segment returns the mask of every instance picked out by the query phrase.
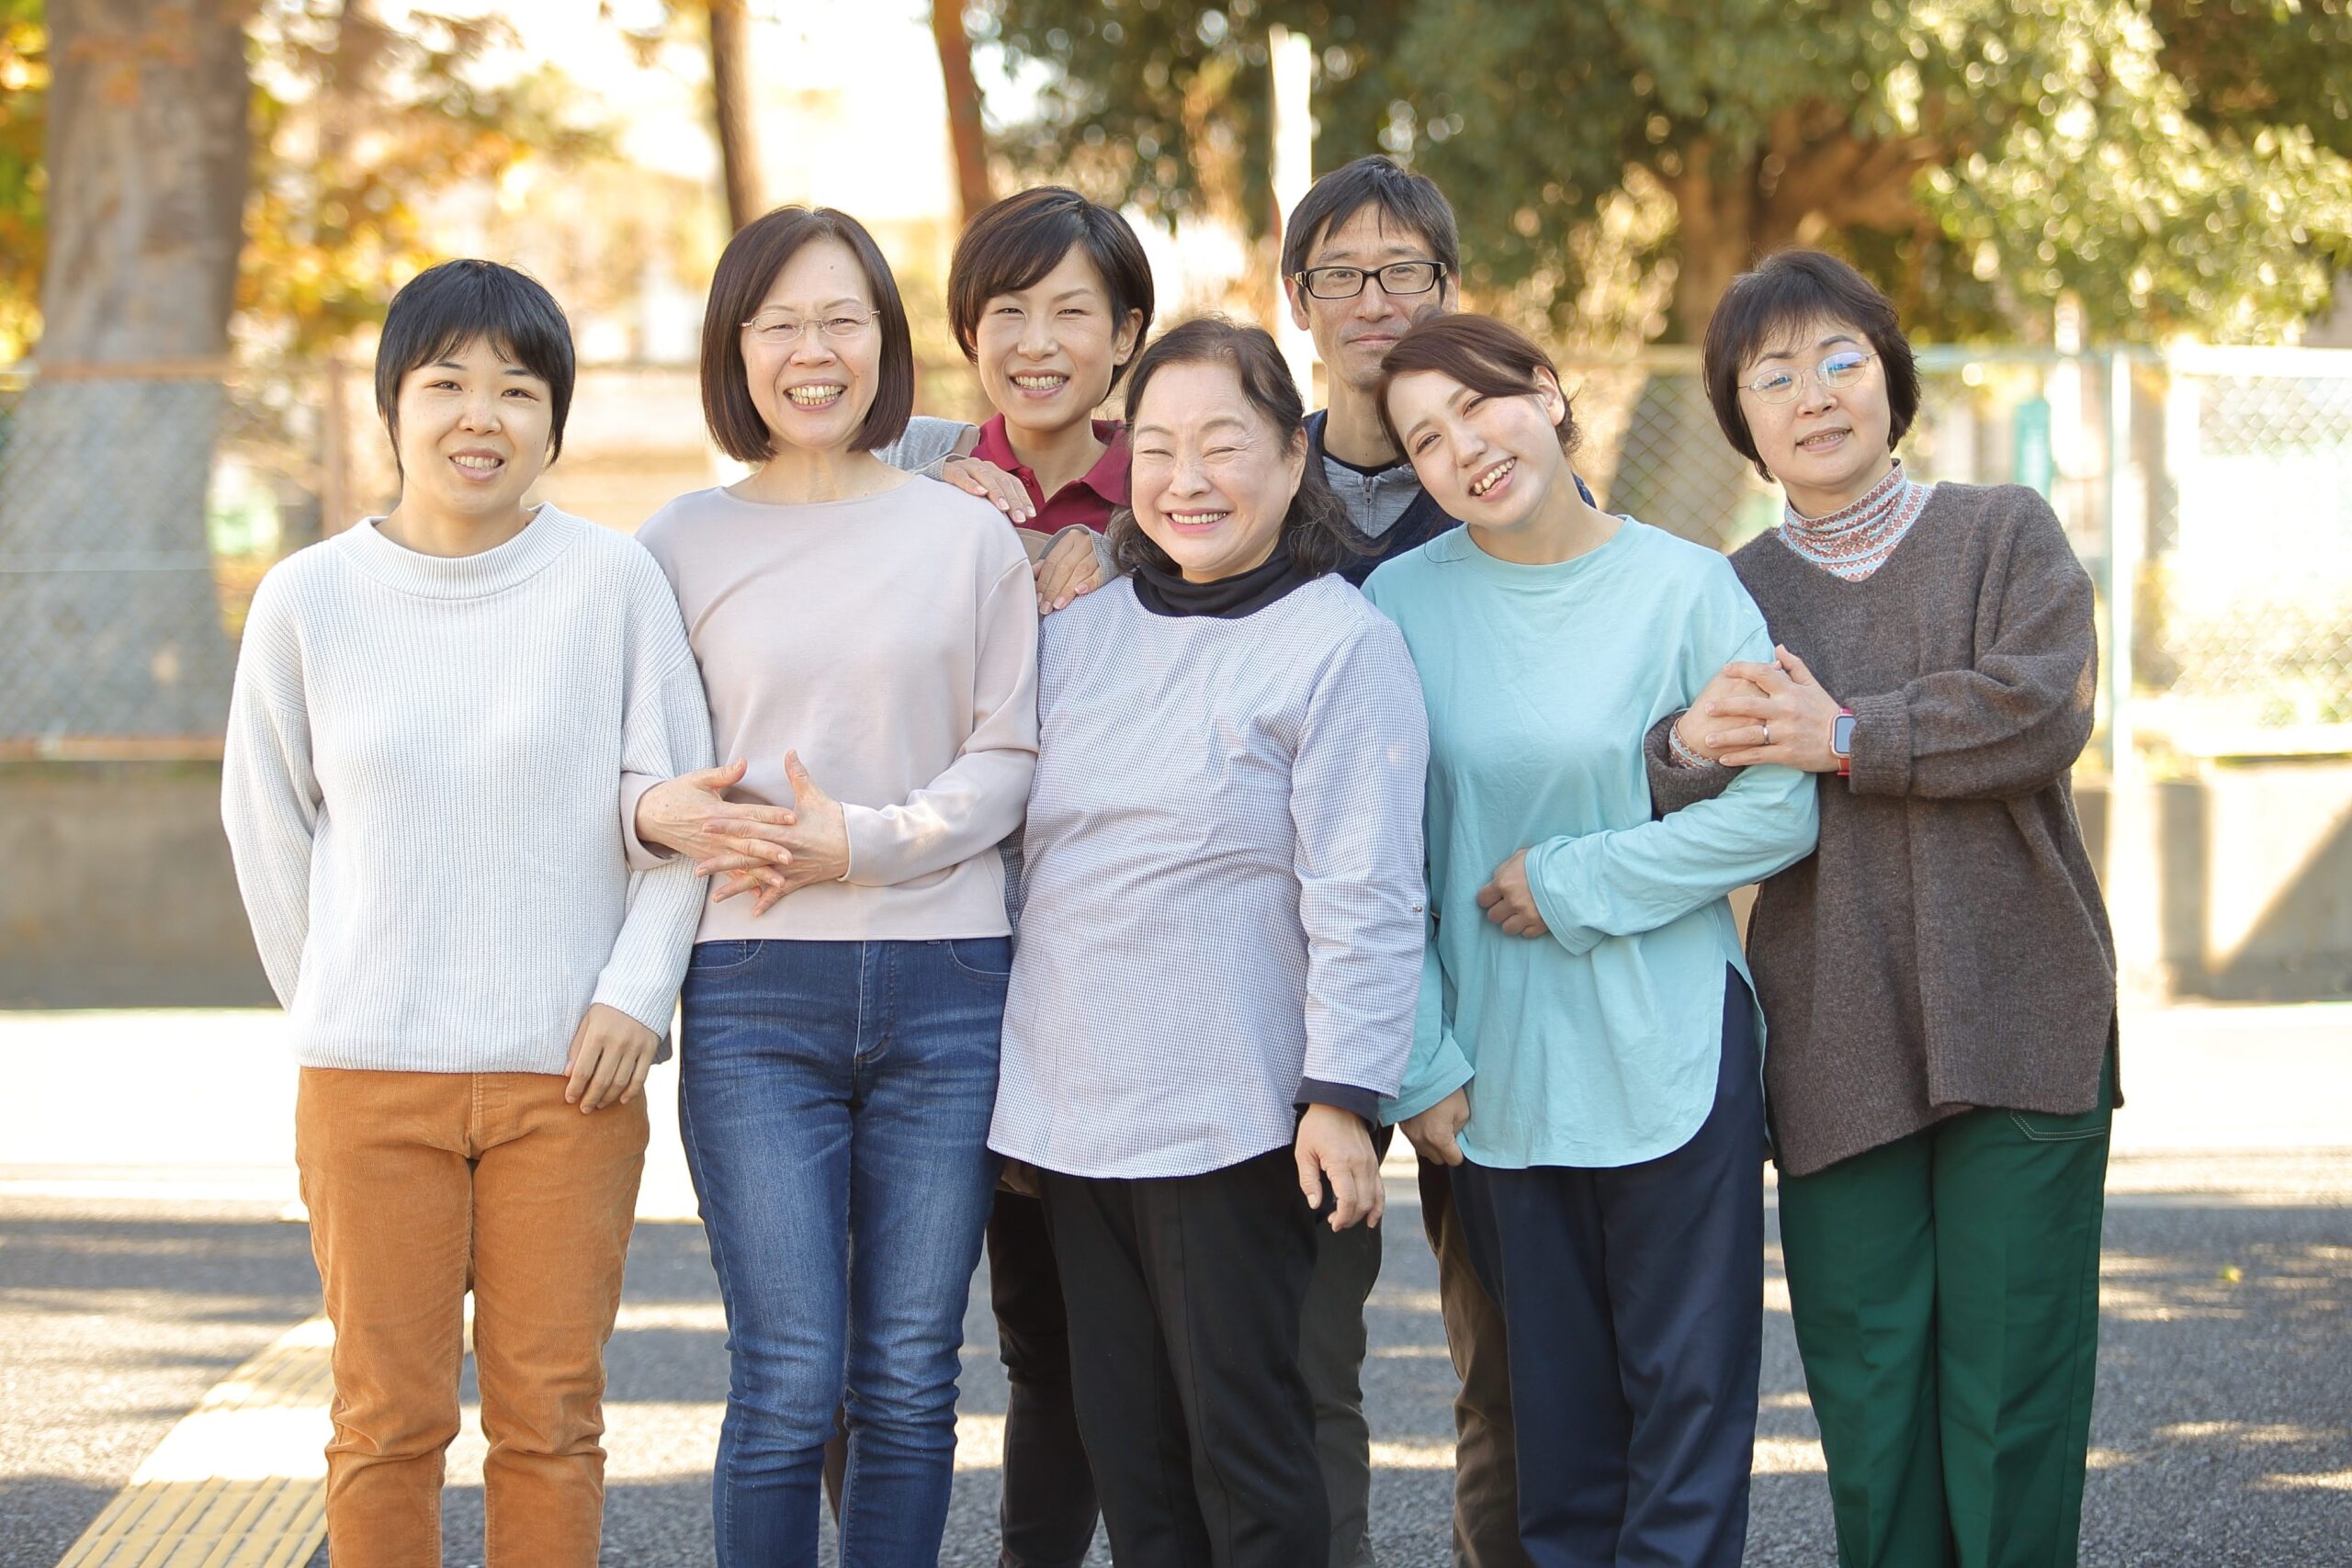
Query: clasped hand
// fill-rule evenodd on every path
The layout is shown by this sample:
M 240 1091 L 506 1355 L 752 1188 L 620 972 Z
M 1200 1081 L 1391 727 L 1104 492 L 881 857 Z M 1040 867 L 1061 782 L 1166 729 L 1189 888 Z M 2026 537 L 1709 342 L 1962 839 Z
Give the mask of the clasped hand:
M 1713 679 L 1677 722 L 1676 732 L 1685 747 L 1723 766 L 1774 764 L 1816 773 L 1837 773 L 1841 761 L 1831 749 L 1835 722 L 1845 711 L 1837 699 L 1825 690 L 1801 658 L 1776 645 L 1773 663 L 1733 661 Z
M 809 885 L 843 880 L 848 872 L 850 851 L 842 805 L 818 786 L 794 751 L 787 751 L 784 766 L 797 799 L 790 808 L 725 800 L 725 791 L 741 783 L 747 766 L 743 761 L 679 775 L 646 791 L 638 800 L 635 823 L 639 839 L 693 857 L 697 874 L 720 876 L 718 900 L 755 892 L 754 916 L 763 914 L 785 897 Z

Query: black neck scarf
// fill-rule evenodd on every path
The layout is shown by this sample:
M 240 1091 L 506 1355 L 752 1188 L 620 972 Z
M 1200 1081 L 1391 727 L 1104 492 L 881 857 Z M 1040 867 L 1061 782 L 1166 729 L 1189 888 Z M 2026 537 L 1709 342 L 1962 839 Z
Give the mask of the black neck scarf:
M 1174 570 L 1165 570 L 1148 563 L 1137 565 L 1133 586 L 1137 599 L 1150 612 L 1170 617 L 1204 615 L 1229 619 L 1243 617 L 1275 602 L 1320 575 L 1307 572 L 1294 561 L 1285 547 L 1278 544 L 1273 554 L 1259 567 L 1239 574 L 1205 582 L 1192 582 Z

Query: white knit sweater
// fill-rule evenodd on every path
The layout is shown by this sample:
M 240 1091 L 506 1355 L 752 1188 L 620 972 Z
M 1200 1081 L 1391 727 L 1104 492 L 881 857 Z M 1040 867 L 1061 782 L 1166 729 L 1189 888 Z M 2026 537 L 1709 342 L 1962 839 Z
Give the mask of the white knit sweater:
M 289 1014 L 300 1061 L 312 1066 L 441 1072 L 562 1072 L 571 1036 L 589 1005 L 602 1001 L 666 1033 L 704 891 L 684 858 L 632 874 L 615 803 L 623 772 L 670 775 L 711 762 L 707 705 L 675 601 L 661 570 L 637 542 L 544 505 L 515 538 L 477 556 L 449 558 L 414 553 L 384 537 L 372 518 L 277 565 L 260 585 L 248 619 L 232 699 L 223 772 L 223 813 L 240 884 L 267 976 Z

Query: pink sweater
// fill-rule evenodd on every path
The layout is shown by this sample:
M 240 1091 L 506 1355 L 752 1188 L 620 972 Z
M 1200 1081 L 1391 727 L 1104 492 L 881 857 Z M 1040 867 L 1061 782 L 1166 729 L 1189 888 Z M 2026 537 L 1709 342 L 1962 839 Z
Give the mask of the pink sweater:
M 1007 934 L 1002 867 L 995 846 L 1020 825 L 1036 758 L 1036 617 L 1030 567 L 1016 536 L 989 504 L 932 479 L 917 478 L 876 496 L 788 506 L 742 501 L 718 488 L 678 497 L 638 532 L 675 590 L 707 696 L 717 756 L 750 763 L 734 798 L 790 806 L 783 758 L 795 749 L 816 783 L 843 805 L 852 854 L 845 880 L 800 889 L 755 919 L 750 896 L 706 905 L 696 939 L 925 940 Z M 624 810 L 655 780 L 632 778 L 625 788 Z M 656 853 L 633 843 L 632 863 L 657 863 Z

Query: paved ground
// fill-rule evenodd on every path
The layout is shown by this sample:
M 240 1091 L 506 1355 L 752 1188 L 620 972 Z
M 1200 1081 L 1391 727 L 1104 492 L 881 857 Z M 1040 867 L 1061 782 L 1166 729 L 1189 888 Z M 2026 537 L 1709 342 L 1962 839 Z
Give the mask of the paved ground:
M 2106 1242 L 2105 1339 L 2083 1561 L 2090 1564 L 2352 1564 L 2352 1008 L 2263 1012 L 2184 1011 L 2132 1020 Z M 0 1568 L 49 1568 L 204 1390 L 317 1306 L 304 1227 L 285 1217 L 285 1081 L 269 1015 L 0 1015 Z M 707 1482 L 726 1372 L 718 1305 L 698 1226 L 652 1219 L 639 1227 L 612 1365 L 608 1562 L 651 1568 L 707 1562 Z M 1415 1568 L 1444 1562 L 1451 1380 L 1409 1179 L 1399 1168 L 1367 1378 L 1377 1450 L 1375 1540 L 1384 1563 Z M 1825 1487 L 1773 1258 L 1750 1564 L 1813 1568 L 1831 1562 Z M 992 1563 L 995 1441 L 1004 1391 L 983 1290 L 975 1290 L 948 1564 Z M 470 1437 L 452 1454 L 447 1561 L 479 1562 L 479 1441 Z M 663 1152 L 648 1189 L 650 1212 L 680 1207 L 673 1154 Z

